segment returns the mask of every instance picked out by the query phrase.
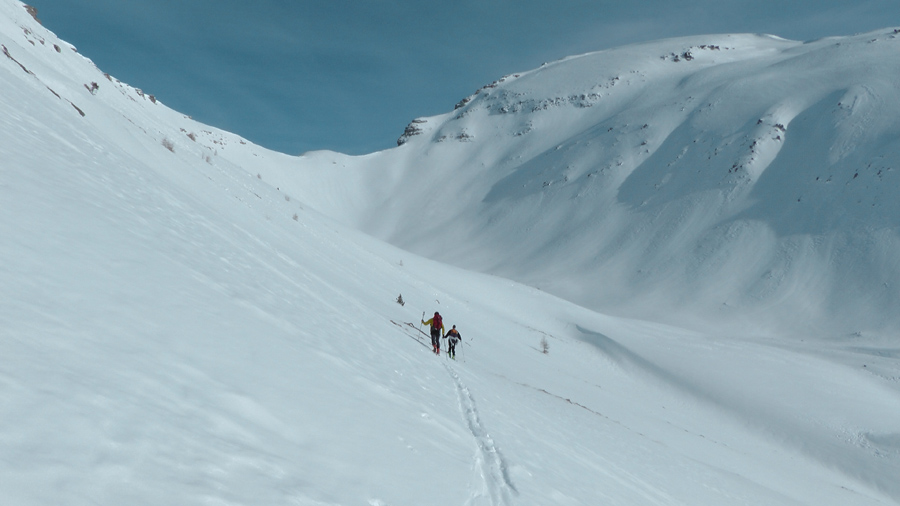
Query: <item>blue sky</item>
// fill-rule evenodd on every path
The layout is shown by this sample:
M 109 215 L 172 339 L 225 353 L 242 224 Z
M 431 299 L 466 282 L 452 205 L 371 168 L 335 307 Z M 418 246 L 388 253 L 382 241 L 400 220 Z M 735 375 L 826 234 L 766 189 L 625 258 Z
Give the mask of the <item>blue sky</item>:
M 444 113 L 478 88 L 506 74 L 532 69 L 546 61 L 630 43 L 684 35 L 745 32 L 768 33 L 791 39 L 802 40 L 900 26 L 898 0 L 701 0 L 680 2 L 660 0 L 611 1 L 557 0 L 436 1 L 406 0 L 29 0 L 45 25 L 114 77 L 155 95 L 167 105 L 202 122 L 230 131 L 268 148 L 292 154 L 323 148 L 358 155 L 392 147 L 408 122 L 417 117 Z

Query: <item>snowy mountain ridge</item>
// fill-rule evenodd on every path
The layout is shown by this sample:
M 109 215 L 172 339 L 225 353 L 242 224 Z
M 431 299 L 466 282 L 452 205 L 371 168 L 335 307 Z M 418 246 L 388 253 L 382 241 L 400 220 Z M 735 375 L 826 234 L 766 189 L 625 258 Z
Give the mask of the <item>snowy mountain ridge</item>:
M 358 158 L 319 153 L 302 156 L 295 168 L 265 168 L 264 175 L 329 215 L 411 251 L 464 267 L 515 279 L 597 310 L 667 321 L 753 322 L 774 313 L 782 328 L 806 334 L 892 331 L 900 322 L 894 308 L 900 301 L 900 270 L 888 251 L 896 251 L 900 210 L 896 203 L 900 149 L 897 138 L 900 97 L 894 84 L 900 62 L 898 30 L 888 29 L 872 33 L 800 43 L 769 36 L 741 35 L 698 36 L 647 43 L 562 59 L 534 70 L 507 76 L 479 90 L 445 115 L 414 120 L 400 139 L 400 148 Z M 347 198 L 322 202 L 310 188 L 339 184 Z
M 872 505 L 898 503 L 900 370 L 894 337 L 870 333 L 813 342 L 788 332 L 760 338 L 755 328 L 780 328 L 776 316 L 763 313 L 751 330 L 724 325 L 708 333 L 602 314 L 525 285 L 430 260 L 363 234 L 353 227 L 492 272 L 534 272 L 564 288 L 594 292 L 590 259 L 618 258 L 649 243 L 670 247 L 677 241 L 640 212 L 685 207 L 680 223 L 706 222 L 703 213 L 683 203 L 701 205 L 716 191 L 724 209 L 738 208 L 741 186 L 730 194 L 711 184 L 694 194 L 678 172 L 647 198 L 650 175 L 632 180 L 644 136 L 655 153 L 662 121 L 644 127 L 625 99 L 652 107 L 654 69 L 677 69 L 692 80 L 687 64 L 734 51 L 689 49 L 706 43 L 728 48 L 727 40 L 752 40 L 762 54 L 802 45 L 765 37 L 711 37 L 566 59 L 489 87 L 452 113 L 418 123 L 423 131 L 398 148 L 358 158 L 320 151 L 299 158 L 271 152 L 184 116 L 143 91 L 115 80 L 50 32 L 17 0 L 0 1 L 0 265 L 0 503 L 21 505 L 224 504 L 348 505 L 745 504 Z M 456 361 L 432 354 L 420 319 L 437 310 L 463 334 Z M 562 88 L 584 71 L 567 63 L 612 56 L 596 83 L 577 91 Z M 657 260 L 646 284 L 609 286 L 622 294 L 658 291 L 667 264 Z M 669 128 L 691 139 L 693 123 L 725 121 L 694 111 L 689 122 L 663 113 Z M 795 254 L 783 277 L 804 269 L 816 280 L 822 267 Z M 647 77 L 625 76 L 634 62 L 615 62 L 631 50 L 638 56 Z M 772 135 L 793 135 L 798 119 L 783 124 L 781 115 L 771 121 Z M 593 161 L 616 155 L 623 163 L 594 174 Z M 723 147 L 723 156 L 745 154 L 736 141 Z M 596 97 L 566 99 L 599 83 Z M 571 72 L 572 80 L 546 79 L 549 72 Z M 735 140 L 756 123 L 729 129 Z M 598 127 L 594 113 L 616 114 Z M 594 140 L 606 131 L 620 144 Z M 733 282 L 749 267 L 734 264 Z M 690 149 L 679 160 L 701 160 Z M 571 283 L 579 268 L 586 282 Z M 862 252 L 890 246 L 878 241 Z

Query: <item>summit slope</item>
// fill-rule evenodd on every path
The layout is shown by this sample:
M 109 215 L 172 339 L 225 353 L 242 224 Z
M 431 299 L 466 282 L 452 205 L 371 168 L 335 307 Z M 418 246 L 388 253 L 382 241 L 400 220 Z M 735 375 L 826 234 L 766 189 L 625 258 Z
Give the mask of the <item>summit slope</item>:
M 900 265 L 897 260 L 900 219 L 900 92 L 895 84 L 900 71 L 899 30 L 887 30 L 802 43 L 761 35 L 714 35 L 665 40 L 572 57 L 500 79 L 461 101 L 451 113 L 412 122 L 394 149 L 358 158 L 328 153 L 307 153 L 292 167 L 266 167 L 264 174 L 323 212 L 396 245 L 440 261 L 520 281 L 596 310 L 688 325 L 735 325 L 735 330 L 838 336 L 858 332 L 891 333 L 900 326 Z

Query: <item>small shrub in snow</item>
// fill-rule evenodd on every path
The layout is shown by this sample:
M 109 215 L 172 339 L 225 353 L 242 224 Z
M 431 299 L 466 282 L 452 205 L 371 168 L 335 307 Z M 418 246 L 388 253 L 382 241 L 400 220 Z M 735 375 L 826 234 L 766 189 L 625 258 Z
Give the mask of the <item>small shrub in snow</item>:
M 396 300 L 396 302 L 402 306 L 405 306 L 405 302 L 402 297 L 402 294 L 400 294 Z
M 541 348 L 541 352 L 544 354 L 548 354 L 549 352 L 549 344 L 545 336 L 543 336 L 540 343 Z
M 164 138 L 161 142 L 161 143 L 165 148 L 174 153 L 175 152 L 174 147 L 174 143 L 170 140 L 168 138 Z

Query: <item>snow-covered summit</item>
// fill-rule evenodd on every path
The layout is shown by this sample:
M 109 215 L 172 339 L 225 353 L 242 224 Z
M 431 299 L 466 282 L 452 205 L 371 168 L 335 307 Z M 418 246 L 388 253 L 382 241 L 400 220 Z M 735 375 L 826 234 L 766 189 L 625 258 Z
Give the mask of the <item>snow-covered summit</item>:
M 446 262 L 522 281 L 591 308 L 650 318 L 743 322 L 774 321 L 805 333 L 842 333 L 896 329 L 900 320 L 893 308 L 900 304 L 900 271 L 892 253 L 898 250 L 900 172 L 900 93 L 895 80 L 900 71 L 900 34 L 893 28 L 875 32 L 801 43 L 763 35 L 711 35 L 664 40 L 571 57 L 499 79 L 462 100 L 451 113 L 412 122 L 398 148 L 367 157 L 299 160 L 297 169 L 270 175 L 324 212 L 400 246 Z M 341 184 L 346 200 L 322 202 L 310 188 Z

